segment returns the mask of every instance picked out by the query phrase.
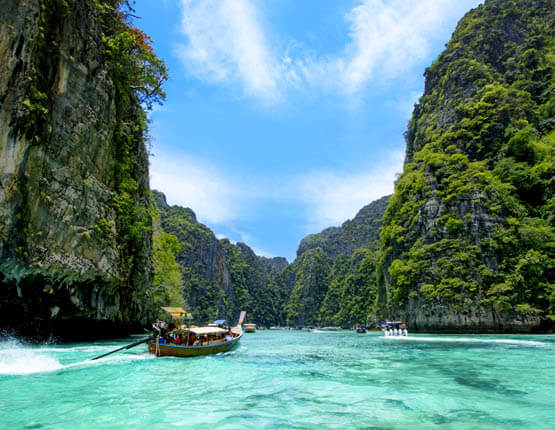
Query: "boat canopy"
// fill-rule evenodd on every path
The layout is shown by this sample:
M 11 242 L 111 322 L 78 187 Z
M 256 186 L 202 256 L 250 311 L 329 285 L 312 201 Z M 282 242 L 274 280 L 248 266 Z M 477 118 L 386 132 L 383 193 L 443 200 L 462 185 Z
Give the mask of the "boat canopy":
M 218 325 L 224 325 L 226 324 L 226 320 L 224 319 L 218 319 L 220 320 L 216 320 L 211 324 Z
M 207 335 L 218 334 L 222 334 L 227 332 L 228 331 L 219 327 L 193 327 L 188 330 L 196 335 Z
M 406 326 L 404 322 L 400 321 L 385 321 L 387 322 L 381 321 L 381 326 L 383 327 L 400 328 L 405 328 Z
M 162 307 L 162 311 L 163 310 L 171 315 L 174 319 L 186 317 L 187 319 L 191 319 L 192 315 L 188 313 L 183 309 L 179 307 Z

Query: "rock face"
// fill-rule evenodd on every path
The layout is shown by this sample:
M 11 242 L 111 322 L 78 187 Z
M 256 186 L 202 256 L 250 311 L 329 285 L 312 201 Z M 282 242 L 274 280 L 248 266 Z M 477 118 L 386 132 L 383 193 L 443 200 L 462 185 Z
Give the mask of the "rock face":
M 350 256 L 356 249 L 367 246 L 379 239 L 379 232 L 382 222 L 382 218 L 388 203 L 390 196 L 385 196 L 363 207 L 352 220 L 348 220 L 343 223 L 341 227 L 330 227 L 319 233 L 309 235 L 301 240 L 297 252 L 297 257 L 301 256 L 304 252 L 310 249 L 321 248 L 324 253 L 330 258 L 334 260 L 340 255 Z
M 330 227 L 317 234 L 308 235 L 299 244 L 296 260 L 287 268 L 279 278 L 281 289 L 292 291 L 285 309 L 288 324 L 297 326 L 310 325 L 342 325 L 349 327 L 356 323 L 365 323 L 369 310 L 368 302 L 373 302 L 374 295 L 371 291 L 372 276 L 368 267 L 373 265 L 373 251 L 376 247 L 383 216 L 389 200 L 391 196 L 385 196 L 363 207 L 354 218 L 343 223 L 341 227 Z
M 269 280 L 273 280 L 277 274 L 281 273 L 288 265 L 287 260 L 283 257 L 277 257 L 269 258 L 256 255 L 252 249 L 246 244 L 239 241 L 236 245 L 243 256 L 247 264 L 262 273 L 267 274 Z
M 7 0 L 0 11 L 0 327 L 15 328 L 26 334 L 54 334 L 64 337 L 106 336 L 135 327 L 146 321 L 150 311 L 146 291 L 151 279 L 150 254 L 150 235 L 145 233 L 137 239 L 142 249 L 121 248 L 118 213 L 113 203 L 118 189 L 116 174 L 118 159 L 114 138 L 118 117 L 114 100 L 115 91 L 106 59 L 98 13 L 93 1 L 79 0 L 70 2 L 71 6 L 34 0 L 25 1 Z M 138 206 L 148 209 L 148 158 L 143 141 L 140 136 L 135 142 L 133 178 L 139 185 L 134 197 Z M 129 260 L 143 262 L 130 267 Z M 109 328 L 100 334 L 97 328 Z
M 547 330 L 555 317 L 552 285 L 553 279 L 553 182 L 554 166 L 551 155 L 554 147 L 553 73 L 554 25 L 553 3 L 549 1 L 513 0 L 487 0 L 483 5 L 468 13 L 460 22 L 446 49 L 426 72 L 425 92 L 416 106 L 408 128 L 405 166 L 386 211 L 381 235 L 383 252 L 379 269 L 379 317 L 404 318 L 412 329 L 429 331 L 486 332 Z
M 178 206 L 168 206 L 164 194 L 154 190 L 154 199 L 161 215 L 162 228 L 167 233 L 175 235 L 182 246 L 176 259 L 182 268 L 185 300 L 196 321 L 209 322 L 219 317 L 235 322 L 241 310 L 247 311 L 247 319 L 260 325 L 272 325 L 283 324 L 282 310 L 285 293 L 279 290 L 274 280 L 287 265 L 286 259 L 281 257 L 269 258 L 257 256 L 245 243 L 232 244 L 228 239 L 218 240 L 210 229 L 197 221 L 195 214 L 191 209 Z

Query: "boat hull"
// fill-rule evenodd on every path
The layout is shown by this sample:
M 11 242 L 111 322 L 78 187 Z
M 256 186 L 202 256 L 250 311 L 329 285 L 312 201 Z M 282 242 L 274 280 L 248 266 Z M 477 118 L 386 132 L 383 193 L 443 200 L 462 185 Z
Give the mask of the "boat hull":
M 158 352 L 156 342 L 150 342 L 148 345 L 149 352 L 158 356 L 189 357 L 215 354 L 229 351 L 235 347 L 239 342 L 242 336 L 239 337 L 227 342 L 217 344 L 201 346 L 186 346 L 162 344 L 158 345 L 159 349 Z

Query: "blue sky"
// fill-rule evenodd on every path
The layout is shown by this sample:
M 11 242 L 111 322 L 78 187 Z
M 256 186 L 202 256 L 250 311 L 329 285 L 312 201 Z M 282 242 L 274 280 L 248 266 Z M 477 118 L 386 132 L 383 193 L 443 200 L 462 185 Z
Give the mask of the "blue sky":
M 151 186 L 165 193 L 169 203 L 192 208 L 200 221 L 210 227 L 218 236 L 245 242 L 260 255 L 294 257 L 299 242 L 303 237 L 352 218 L 362 206 L 393 191 L 394 176 L 401 172 L 405 146 L 403 135 L 413 107 L 423 89 L 423 72 L 438 56 L 463 14 L 480 4 L 478 0 L 138 0 L 135 5 L 138 18 L 136 25 L 152 37 L 156 52 L 168 65 L 170 78 L 165 87 L 168 96 L 164 105 L 151 112 Z

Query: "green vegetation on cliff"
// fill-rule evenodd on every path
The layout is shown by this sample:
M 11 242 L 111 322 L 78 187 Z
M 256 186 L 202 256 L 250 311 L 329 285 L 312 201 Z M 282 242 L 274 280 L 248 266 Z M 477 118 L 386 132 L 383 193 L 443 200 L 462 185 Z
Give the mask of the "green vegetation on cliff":
M 160 316 L 161 311 L 160 307 L 167 306 L 180 307 L 185 306 L 184 295 L 184 286 L 181 272 L 181 268 L 177 262 L 176 257 L 181 248 L 177 237 L 162 230 L 159 211 L 153 207 L 153 259 L 154 273 L 151 292 L 154 306 Z
M 330 227 L 317 234 L 311 234 L 302 239 L 297 250 L 297 256 L 299 257 L 306 251 L 310 249 L 319 248 L 330 258 L 335 259 L 340 255 L 349 256 L 356 250 L 360 248 L 365 247 L 379 239 L 379 233 L 382 221 L 382 217 L 387 206 L 390 196 L 385 196 L 371 203 L 360 209 L 354 218 L 346 221 L 339 227 Z
M 309 235 L 301 241 L 297 252 L 298 258 L 285 270 L 289 275 L 280 277 L 287 280 L 282 290 L 290 290 L 291 294 L 285 308 L 286 320 L 289 325 L 299 326 L 306 325 L 338 325 L 348 327 L 366 322 L 368 316 L 376 313 L 377 282 L 376 274 L 378 238 L 383 215 L 390 197 L 386 196 L 373 202 L 361 209 L 353 219 L 347 221 L 340 227 L 332 227 L 324 230 L 320 233 Z
M 416 106 L 407 131 L 407 161 L 385 214 L 381 236 L 383 252 L 379 265 L 381 282 L 380 303 L 382 315 L 402 314 L 415 324 L 417 319 L 421 327 L 440 329 L 473 327 L 497 330 L 539 327 L 541 318 L 555 318 L 554 271 L 553 189 L 555 135 L 554 72 L 555 56 L 554 15 L 552 1 L 490 0 L 462 18 L 446 49 L 426 72 L 425 92 Z
M 1 42 L 0 81 L 0 148 L 2 187 L 12 191 L 0 194 L 0 268 L 2 324 L 27 331 L 72 336 L 99 335 L 98 326 L 110 327 L 110 333 L 137 327 L 152 318 L 152 226 L 148 177 L 148 157 L 145 146 L 147 126 L 145 110 L 165 96 L 160 86 L 166 78 L 165 66 L 154 54 L 147 36 L 133 26 L 128 2 L 111 0 L 32 0 L 24 2 L 7 2 L 0 11 L 0 38 Z
M 241 310 L 246 310 L 249 320 L 265 326 L 283 323 L 283 316 L 281 310 L 286 297 L 280 290 L 280 285 L 273 280 L 288 263 L 282 258 L 268 259 L 256 256 L 246 244 L 233 244 L 226 239 L 218 240 L 210 229 L 197 221 L 195 214 L 191 209 L 168 205 L 162 192 L 153 191 L 154 199 L 161 216 L 161 225 L 164 232 L 177 238 L 179 248 L 176 254 L 176 261 L 180 265 L 183 282 L 183 294 L 189 310 L 197 322 L 208 322 L 220 317 L 235 322 Z
M 166 97 L 161 86 L 168 76 L 165 65 L 154 53 L 150 38 L 140 30 L 133 26 L 129 19 L 131 9 L 127 1 L 108 0 L 104 2 L 96 0 L 95 5 L 102 18 L 103 30 L 102 39 L 106 48 L 106 55 L 115 89 L 115 99 L 117 120 L 113 138 L 115 146 L 115 178 L 116 194 L 113 199 L 113 205 L 117 213 L 116 224 L 119 247 L 127 251 L 122 256 L 122 266 L 130 272 L 126 278 L 142 277 L 145 269 L 150 266 L 150 248 L 152 220 L 149 211 L 148 158 L 146 152 L 145 143 L 147 129 L 145 108 L 150 109 L 154 103 L 160 103 Z

